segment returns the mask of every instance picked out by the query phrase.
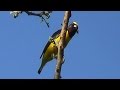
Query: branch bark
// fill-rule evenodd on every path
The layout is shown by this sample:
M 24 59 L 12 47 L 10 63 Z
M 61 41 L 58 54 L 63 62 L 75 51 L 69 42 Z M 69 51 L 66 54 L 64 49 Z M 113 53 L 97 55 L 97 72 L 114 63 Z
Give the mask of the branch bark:
M 69 19 L 71 16 L 71 11 L 65 11 L 64 20 L 63 18 L 63 22 L 62 26 L 63 24 L 62 29 L 60 35 L 60 41 L 58 45 L 58 54 L 56 67 L 55 72 L 54 79 L 60 79 L 61 77 L 60 72 L 61 74 L 61 68 L 63 63 L 64 55 L 64 51 L 65 41 L 67 26 L 68 28 Z

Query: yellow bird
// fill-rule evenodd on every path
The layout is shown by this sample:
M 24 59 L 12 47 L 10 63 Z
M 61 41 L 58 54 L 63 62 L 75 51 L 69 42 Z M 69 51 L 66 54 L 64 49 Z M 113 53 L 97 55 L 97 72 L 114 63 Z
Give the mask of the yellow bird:
M 57 31 L 51 36 L 51 37 L 47 43 L 40 57 L 40 60 L 42 57 L 42 62 L 40 67 L 38 71 L 38 74 L 40 74 L 43 68 L 46 64 L 48 62 L 58 57 L 57 56 L 58 51 L 56 43 L 57 44 L 58 44 L 60 40 L 60 37 L 61 29 Z M 64 49 L 66 47 L 68 43 L 72 38 L 75 34 L 77 32 L 78 34 L 78 24 L 76 22 L 72 22 L 68 27 L 67 31 L 66 32 L 65 45 Z

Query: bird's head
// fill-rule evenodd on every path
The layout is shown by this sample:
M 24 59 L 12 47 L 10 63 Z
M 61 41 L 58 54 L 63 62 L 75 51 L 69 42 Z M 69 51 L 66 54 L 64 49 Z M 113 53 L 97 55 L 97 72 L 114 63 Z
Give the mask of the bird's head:
M 77 22 L 73 22 L 72 25 L 73 23 L 73 29 L 76 30 L 77 34 L 78 32 L 78 26 Z
M 68 27 L 68 31 L 70 36 L 72 37 L 76 34 L 74 33 L 78 33 L 78 26 L 77 22 L 72 22 Z

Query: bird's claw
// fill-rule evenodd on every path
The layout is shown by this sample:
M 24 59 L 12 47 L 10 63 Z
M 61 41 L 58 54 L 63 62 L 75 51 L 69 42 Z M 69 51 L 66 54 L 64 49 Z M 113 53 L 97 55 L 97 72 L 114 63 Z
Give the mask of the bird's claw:
M 53 53 L 52 55 L 53 59 L 55 56 Z
M 57 55 L 53 54 L 52 53 L 52 57 L 56 59 L 57 61 Z

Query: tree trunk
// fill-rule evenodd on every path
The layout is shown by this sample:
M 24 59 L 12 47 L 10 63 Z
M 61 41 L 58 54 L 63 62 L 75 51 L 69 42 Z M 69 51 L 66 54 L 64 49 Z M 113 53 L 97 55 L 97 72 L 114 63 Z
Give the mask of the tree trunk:
M 65 11 L 64 20 L 63 18 L 63 22 L 62 26 L 63 24 L 62 29 L 60 35 L 60 41 L 58 45 L 58 54 L 56 67 L 55 72 L 54 79 L 60 79 L 61 77 L 60 72 L 61 74 L 61 68 L 63 63 L 64 55 L 64 51 L 65 41 L 67 26 L 68 28 L 69 19 L 71 16 L 71 11 Z

